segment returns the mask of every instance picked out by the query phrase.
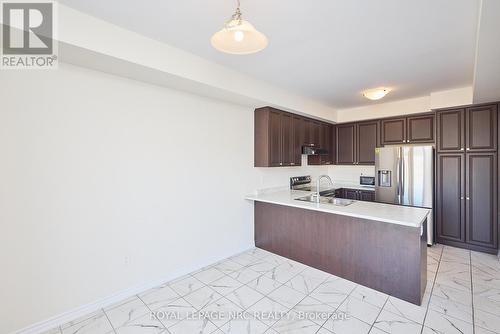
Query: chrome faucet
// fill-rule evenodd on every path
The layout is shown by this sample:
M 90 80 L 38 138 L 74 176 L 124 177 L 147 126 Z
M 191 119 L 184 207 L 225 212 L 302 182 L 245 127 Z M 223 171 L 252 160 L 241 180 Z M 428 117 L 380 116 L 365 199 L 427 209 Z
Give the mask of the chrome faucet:
M 329 175 L 320 175 L 317 180 L 317 187 L 316 202 L 319 203 L 320 201 L 320 187 L 321 179 L 324 178 L 328 179 L 332 185 L 333 187 L 333 182 Z

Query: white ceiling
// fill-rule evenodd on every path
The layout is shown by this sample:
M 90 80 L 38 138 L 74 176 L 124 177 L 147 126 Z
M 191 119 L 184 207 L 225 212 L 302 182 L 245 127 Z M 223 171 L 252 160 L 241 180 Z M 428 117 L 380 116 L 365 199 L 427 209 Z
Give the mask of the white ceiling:
M 66 5 L 152 38 L 159 40 L 302 95 L 314 98 L 334 107 L 343 108 L 374 103 L 363 98 L 360 93 L 365 89 L 381 86 L 390 86 L 395 90 L 385 98 L 383 102 L 425 95 L 430 92 L 472 85 L 478 16 L 479 0 L 316 0 L 312 1 L 296 0 L 242 0 L 243 15 L 270 39 L 268 48 L 257 54 L 245 56 L 226 55 L 213 50 L 209 42 L 212 34 L 221 28 L 223 23 L 234 11 L 236 1 L 224 0 L 185 0 L 181 1 L 163 0 L 135 1 L 127 0 L 60 0 Z

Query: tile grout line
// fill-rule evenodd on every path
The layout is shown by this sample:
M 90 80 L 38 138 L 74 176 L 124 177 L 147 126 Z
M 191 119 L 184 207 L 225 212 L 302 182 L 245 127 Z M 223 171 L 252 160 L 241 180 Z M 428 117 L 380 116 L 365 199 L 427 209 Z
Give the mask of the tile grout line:
M 231 302 L 234 303 L 226 297 L 228 295 L 239 289 L 245 286 L 254 291 L 262 295 L 263 297 L 259 299 L 247 307 L 242 310 L 247 311 L 248 309 L 267 297 L 268 298 L 282 306 L 284 305 L 268 297 L 268 295 L 275 291 L 283 286 L 292 279 L 297 276 L 304 271 L 306 267 L 284 283 L 274 280 L 280 284 L 280 285 L 266 294 L 264 294 L 248 285 L 248 284 L 257 279 L 266 275 L 269 271 L 262 273 L 256 271 L 248 267 L 259 261 L 263 261 L 267 263 L 274 264 L 263 259 L 265 258 L 259 258 L 252 262 L 245 265 L 243 265 L 240 263 L 230 259 L 234 257 L 227 258 L 220 261 L 215 264 L 207 266 L 205 270 L 213 267 L 217 264 L 229 260 L 236 263 L 246 269 L 252 270 L 260 275 L 246 283 L 244 283 L 234 278 L 222 271 L 216 268 L 214 268 L 226 276 L 231 278 L 237 281 L 243 285 L 241 286 L 229 293 L 229 294 L 225 295 L 220 294 L 222 297 L 214 301 L 214 303 L 223 298 L 227 299 Z M 191 273 L 187 274 L 201 283 L 205 286 L 213 290 L 218 293 L 208 285 L 210 284 L 216 281 L 216 280 L 206 284 L 198 279 Z M 270 325 L 268 325 L 260 320 L 256 319 L 268 327 L 266 330 L 267 331 L 275 324 L 280 320 L 275 322 Z M 244 252 L 234 256 L 243 255 L 247 253 L 247 251 Z M 294 308 L 292 306 L 287 312 L 287 313 Z M 201 288 L 194 290 L 197 291 L 204 287 L 199 287 Z M 254 254 L 249 256 L 255 258 Z M 220 331 L 221 327 L 216 326 Z M 272 256 L 273 255 L 268 255 L 265 257 Z M 286 261 L 291 260 L 290 258 Z M 278 255 L 273 253 L 272 253 L 274 255 Z M 195 306 L 189 304 L 193 307 Z M 227 322 L 223 324 L 224 326 Z M 199 270 L 198 272 L 203 271 Z M 195 291 L 189 292 L 191 293 Z
M 186 274 L 183 279 L 187 279 L 191 278 L 200 283 L 201 287 L 191 291 L 187 294 L 183 296 L 171 287 L 171 283 L 177 281 L 181 281 L 182 276 L 158 286 L 156 289 L 160 289 L 164 287 L 170 288 L 176 295 L 176 300 L 183 299 L 188 295 L 207 287 L 222 297 L 214 300 L 200 309 L 200 311 L 207 306 L 223 299 L 228 300 L 232 303 L 235 303 L 227 297 L 241 287 L 247 287 L 263 296 L 246 308 L 241 308 L 246 311 L 256 304 L 266 298 L 286 308 L 285 316 L 292 313 L 295 307 L 309 297 L 315 299 L 311 294 L 318 290 L 321 286 L 333 278 L 344 279 L 342 278 L 313 267 L 298 263 L 302 268 L 299 267 L 295 273 L 283 283 L 267 276 L 270 273 L 276 268 L 289 261 L 291 266 L 298 261 L 286 258 L 274 253 L 260 257 L 260 255 L 249 254 L 246 251 L 237 255 L 223 259 L 196 271 Z M 314 288 L 310 290 L 305 284 L 307 293 L 298 289 L 299 285 L 294 288 L 293 285 L 286 285 L 306 272 L 308 268 L 315 269 L 326 274 L 326 277 Z M 282 300 L 287 301 L 287 305 L 293 304 L 293 306 L 289 307 L 269 296 L 277 290 L 285 286 L 305 296 L 296 303 L 289 303 L 286 298 Z M 425 304 L 425 312 L 420 333 L 422 334 L 424 330 L 425 324 L 434 290 L 445 253 L 445 247 L 441 247 L 438 256 L 438 262 L 435 274 L 433 278 L 428 300 Z M 323 329 L 329 331 L 325 325 L 350 297 L 360 300 L 352 294 L 358 286 L 364 286 L 351 281 L 355 286 L 346 295 L 339 304 L 335 307 L 320 300 L 316 300 L 322 304 L 329 307 L 333 310 L 332 314 L 321 324 L 310 320 L 309 321 L 320 326 L 315 333 Z M 227 294 L 220 293 L 209 285 L 224 277 L 228 277 L 238 282 L 238 287 Z M 279 285 L 268 292 L 264 293 L 250 286 L 251 283 L 261 278 L 271 279 Z M 216 269 L 222 276 L 207 283 L 205 283 L 193 275 L 211 268 Z M 470 283 L 472 303 L 472 323 L 473 329 L 472 333 L 475 333 L 474 301 L 472 257 L 472 252 L 468 251 Z M 246 283 L 230 276 L 242 270 L 249 270 L 259 275 Z M 214 266 L 227 261 L 231 261 L 239 265 L 240 269 L 232 271 L 223 271 Z M 251 262 L 244 265 L 231 259 L 236 256 L 246 254 L 252 258 Z M 370 325 L 368 333 L 374 329 L 374 325 L 388 303 L 390 296 L 387 296 L 375 319 Z M 255 270 L 251 267 L 263 262 L 273 265 L 273 270 L 267 271 Z M 273 327 L 284 318 L 280 318 L 269 325 L 255 317 L 255 321 L 262 323 L 267 327 L 266 333 L 273 331 Z M 152 288 L 135 295 L 134 296 L 140 300 L 152 314 L 152 309 L 139 295 L 150 291 L 154 292 L 155 288 Z M 103 312 L 111 326 L 112 332 L 116 334 L 117 332 L 104 308 L 99 309 Z M 284 262 L 280 264 L 271 260 L 274 255 L 284 259 Z M 225 322 L 222 326 L 215 326 L 215 331 L 222 331 L 222 328 L 229 322 Z M 166 334 L 170 332 L 163 322 L 155 316 L 155 317 L 166 330 Z M 62 334 L 62 324 L 57 330 Z M 308 282 L 307 276 L 302 276 L 301 278 Z M 286 265 L 284 271 L 291 272 Z M 198 311 L 191 303 L 187 303 L 192 307 Z M 118 307 L 126 302 L 115 305 Z M 355 317 L 354 318 L 366 323 L 366 322 Z M 180 319 L 176 324 L 182 321 Z M 209 280 L 203 279 L 208 282 Z
M 143 299 L 137 293 L 136 297 L 147 307 L 150 312 L 150 319 L 152 315 L 156 320 L 157 320 L 163 325 L 166 331 L 166 334 L 169 334 L 170 332 L 168 329 L 167 325 L 162 322 L 154 313 L 154 312 L 147 303 L 145 303 Z M 179 322 L 181 321 L 183 320 L 179 320 Z M 177 321 L 176 325 L 178 323 Z M 180 298 L 182 298 L 181 296 Z M 178 300 L 177 298 L 176 300 Z M 173 324 L 172 326 L 174 326 Z
M 469 267 L 470 271 L 471 287 L 471 296 L 472 318 L 473 334 L 475 334 L 475 315 L 474 317 L 475 312 L 474 307 L 474 295 L 473 284 L 472 265 L 472 255 L 470 250 L 469 253 Z
M 247 285 L 254 280 L 252 280 L 249 282 L 242 285 L 247 287 L 260 293 L 264 296 L 244 310 L 245 311 L 262 300 L 267 297 L 269 299 L 278 304 L 282 306 L 288 307 L 273 299 L 269 297 L 268 297 L 271 293 L 284 286 L 293 279 L 305 271 L 309 266 L 305 265 L 304 264 L 305 267 L 299 272 L 289 279 L 284 283 L 282 283 L 278 281 L 271 278 L 273 280 L 281 284 L 279 286 L 272 290 L 268 293 L 264 295 L 264 294 L 257 290 Z M 329 277 L 328 276 L 335 276 L 333 275 L 325 272 L 328 275 L 319 285 L 311 291 L 305 295 L 302 299 L 291 308 L 290 307 L 286 313 L 287 314 L 293 310 L 295 306 L 296 306 L 305 299 L 310 296 L 311 293 L 318 289 L 320 285 L 324 284 L 328 279 Z M 269 263 L 273 264 L 273 263 L 265 261 L 264 259 L 258 259 L 257 261 L 250 263 L 246 265 L 243 265 L 243 267 L 252 270 L 251 268 L 248 268 L 250 265 L 260 260 Z M 350 295 L 355 289 L 356 288 L 353 288 L 346 297 L 335 310 L 334 312 L 336 312 L 340 306 Z M 275 324 L 279 322 L 279 320 L 269 325 L 266 331 L 266 332 L 270 330 Z M 266 274 L 270 272 L 271 271 L 266 271 L 268 272 L 263 273 L 256 278 L 257 279 L 261 277 L 265 277 L 268 278 Z M 325 320 L 325 322 L 319 327 L 318 332 L 324 325 L 331 317 L 331 315 L 329 318 Z M 297 292 L 302 293 L 304 292 L 300 291 L 299 291 L 291 287 L 290 288 Z M 324 302 L 317 300 L 322 304 L 329 306 L 331 305 L 325 304 Z M 276 255 L 281 257 L 280 255 L 272 253 L 272 255 L 267 255 L 269 256 Z M 291 260 L 295 262 L 298 262 L 291 259 L 286 258 L 286 261 Z M 317 269 L 313 267 L 310 267 L 315 269 L 323 272 L 322 270 Z M 241 264 L 235 261 L 232 261 L 237 263 L 241 265 Z M 267 325 L 266 323 L 263 324 Z
M 379 317 L 386 305 L 390 297 L 389 294 L 385 301 L 379 312 L 376 317 L 374 322 L 372 324 L 368 332 L 369 333 L 370 333 Z M 383 332 L 385 332 L 384 330 Z
M 109 323 L 113 331 L 113 333 L 117 334 L 116 333 L 116 330 L 114 326 L 110 320 L 109 317 L 105 311 L 104 308 L 101 308 L 101 310 L 105 316 Z
M 443 245 L 440 252 L 438 264 L 436 271 L 436 273 L 434 277 L 433 282 L 430 293 L 429 294 L 429 300 L 427 301 L 426 310 L 422 324 L 421 331 L 420 333 L 422 334 L 425 326 L 425 323 L 429 309 L 430 304 L 432 297 L 432 295 L 438 274 L 439 274 L 439 270 L 444 250 L 444 245 Z
M 351 296 L 352 292 L 356 289 L 359 284 L 355 283 L 355 286 L 347 295 L 339 304 L 340 305 L 336 307 L 335 310 L 330 317 L 328 317 L 322 325 L 321 325 L 319 330 L 318 331 L 323 328 L 328 331 L 330 331 L 326 328 L 324 326 L 333 315 L 333 314 L 337 312 L 344 302 Z M 364 321 L 355 317 L 353 317 L 360 321 L 364 322 Z M 317 288 L 313 290 L 313 291 L 320 287 L 318 286 Z M 325 280 L 322 284 L 327 281 Z M 330 306 L 331 305 L 325 304 L 326 305 Z M 323 301 L 322 303 L 324 304 Z M 336 277 L 338 277 L 337 275 Z M 342 277 L 341 279 L 343 279 Z M 311 298 L 313 298 L 312 296 Z M 355 298 L 354 296 L 353 298 Z

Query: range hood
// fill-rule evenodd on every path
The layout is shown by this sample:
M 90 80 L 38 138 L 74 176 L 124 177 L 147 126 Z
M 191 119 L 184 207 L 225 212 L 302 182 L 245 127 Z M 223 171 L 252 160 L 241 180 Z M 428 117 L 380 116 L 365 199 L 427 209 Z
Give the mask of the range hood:
M 302 149 L 302 154 L 309 155 L 328 155 L 329 153 L 329 151 L 325 149 L 320 148 L 315 146 L 303 146 Z

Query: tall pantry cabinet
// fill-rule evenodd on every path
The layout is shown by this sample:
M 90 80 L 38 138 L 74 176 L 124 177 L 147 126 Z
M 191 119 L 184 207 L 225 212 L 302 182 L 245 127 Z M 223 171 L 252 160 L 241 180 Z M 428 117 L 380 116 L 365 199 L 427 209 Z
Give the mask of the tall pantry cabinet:
M 498 111 L 499 105 L 495 103 L 458 108 L 437 110 L 436 115 L 437 122 L 436 197 L 436 240 L 440 243 L 475 250 L 493 253 L 497 253 L 498 243 L 498 163 L 497 159 L 498 139 Z

